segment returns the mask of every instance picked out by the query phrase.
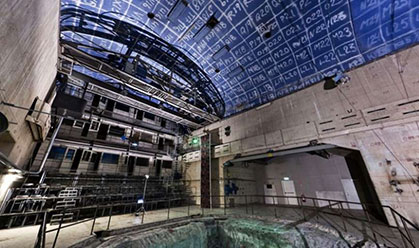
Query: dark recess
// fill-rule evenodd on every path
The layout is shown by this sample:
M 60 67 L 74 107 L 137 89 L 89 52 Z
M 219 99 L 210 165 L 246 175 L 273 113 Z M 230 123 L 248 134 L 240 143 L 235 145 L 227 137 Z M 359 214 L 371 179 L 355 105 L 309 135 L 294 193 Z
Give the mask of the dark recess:
M 346 161 L 349 170 L 352 178 L 354 182 L 360 201 L 366 205 L 366 210 L 377 219 L 382 221 L 388 223 L 374 187 L 365 164 L 361 155 L 359 151 L 354 151 L 344 157 Z

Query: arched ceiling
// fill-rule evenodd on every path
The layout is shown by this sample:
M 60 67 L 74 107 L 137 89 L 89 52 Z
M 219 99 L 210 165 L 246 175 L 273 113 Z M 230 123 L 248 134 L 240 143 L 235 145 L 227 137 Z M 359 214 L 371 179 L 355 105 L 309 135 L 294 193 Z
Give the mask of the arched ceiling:
M 339 71 L 346 71 L 403 48 L 416 44 L 419 40 L 419 0 L 234 0 L 98 0 L 62 0 L 63 9 L 69 5 L 74 5 L 99 13 L 104 13 L 153 32 L 163 39 L 179 48 L 204 70 L 221 93 L 226 105 L 226 116 L 260 105 L 316 83 L 327 75 L 332 75 Z M 108 49 L 125 49 L 114 42 L 105 40 L 95 40 Z

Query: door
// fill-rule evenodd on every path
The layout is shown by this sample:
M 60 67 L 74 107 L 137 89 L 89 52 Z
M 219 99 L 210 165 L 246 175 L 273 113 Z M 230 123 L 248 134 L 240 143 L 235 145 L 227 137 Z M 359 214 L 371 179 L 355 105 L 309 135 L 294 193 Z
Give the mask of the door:
M 156 177 L 160 177 L 161 171 L 162 160 L 157 160 L 156 162 L 156 166 L 155 173 Z
M 97 139 L 106 140 L 107 135 L 108 133 L 109 125 L 101 123 L 101 124 L 98 131 L 97 135 Z
M 90 123 L 85 123 L 82 131 L 81 136 L 86 137 L 87 137 L 89 131 L 90 125 Z
M 101 152 L 98 152 L 96 158 L 96 160 L 94 162 L 93 170 L 96 171 L 99 169 L 100 162 L 102 154 Z
M 158 145 L 158 150 L 164 150 L 164 139 L 163 138 L 159 138 Z
M 96 94 L 94 94 L 93 100 L 91 105 L 93 106 L 91 107 L 98 107 L 99 105 L 100 100 L 101 96 Z
M 265 184 L 264 186 L 265 204 L 278 204 L 278 199 L 272 196 L 276 196 L 277 194 L 275 187 L 275 185 L 271 184 Z
M 83 149 L 78 149 L 75 154 L 71 168 L 71 172 L 76 172 L 78 168 L 83 152 Z
M 355 185 L 352 179 L 341 179 L 341 180 L 345 195 L 347 201 L 360 203 L 360 198 L 359 200 L 358 194 L 356 190 Z M 351 209 L 362 209 L 362 206 L 359 204 L 348 204 L 348 206 L 344 206 L 344 207 L 348 207 Z
M 112 112 L 113 112 L 115 104 L 115 101 L 108 99 L 107 101 L 106 110 Z
M 294 183 L 292 180 L 282 180 L 281 182 L 283 193 L 283 195 L 288 197 L 297 196 L 296 193 Z M 294 205 L 298 205 L 298 199 L 296 198 L 286 198 L 285 201 L 287 204 Z
M 133 174 L 135 161 L 135 157 L 131 156 L 130 156 L 128 160 L 128 176 L 134 175 Z

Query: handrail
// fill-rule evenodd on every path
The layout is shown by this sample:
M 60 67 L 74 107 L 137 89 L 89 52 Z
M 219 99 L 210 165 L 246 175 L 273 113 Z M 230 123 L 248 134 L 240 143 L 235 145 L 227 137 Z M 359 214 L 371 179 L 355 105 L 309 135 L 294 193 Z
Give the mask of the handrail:
M 258 201 L 252 202 L 247 201 L 248 197 L 267 197 L 291 199 L 298 199 L 297 205 L 289 204 L 284 204 L 294 207 L 298 207 L 302 209 L 304 220 L 297 221 L 296 223 L 307 221 L 307 217 L 311 218 L 320 213 L 325 214 L 337 215 L 341 218 L 343 226 L 346 232 L 346 224 L 355 225 L 348 220 L 353 219 L 368 223 L 373 236 L 367 235 L 367 237 L 377 243 L 375 235 L 379 235 L 385 241 L 395 245 L 393 242 L 373 228 L 372 224 L 381 224 L 373 221 L 369 218 L 368 212 L 364 207 L 365 204 L 347 201 L 311 197 L 271 195 L 234 195 L 230 196 L 226 195 L 214 195 L 215 198 L 224 198 L 224 204 L 220 199 L 219 206 L 223 206 L 225 215 L 227 209 L 231 208 L 226 203 L 226 198 L 235 197 L 245 198 L 246 214 L 249 203 L 253 211 L 253 205 L 261 202 Z M 36 213 L 38 214 L 64 213 L 67 211 L 75 211 L 89 209 L 96 211 L 94 217 L 81 220 L 67 225 L 61 226 L 57 228 L 46 230 L 46 224 L 47 218 L 45 217 L 40 229 L 37 237 L 43 237 L 45 233 L 57 231 L 53 246 L 54 248 L 60 229 L 61 229 L 87 222 L 93 220 L 91 231 L 92 235 L 94 228 L 96 219 L 98 218 L 97 213 L 99 209 L 109 209 L 108 215 L 108 224 L 106 230 L 109 230 L 114 208 L 125 206 L 138 206 L 138 203 L 119 203 L 77 208 L 54 210 L 48 210 Z M 398 226 L 385 225 L 390 228 L 396 228 L 400 233 L 401 241 L 407 246 L 416 247 L 409 229 L 405 223 L 411 225 L 415 230 L 419 230 L 416 225 L 411 222 L 395 210 L 389 206 L 382 206 L 390 209 L 394 215 L 394 220 Z M 191 195 L 191 196 L 171 198 L 157 200 L 147 201 L 145 205 L 162 202 L 167 203 L 167 220 L 170 220 L 170 203 L 174 201 L 185 201 L 188 208 L 188 217 L 190 214 L 190 206 L 200 205 L 197 200 L 202 197 L 199 195 Z M 364 219 L 344 215 L 343 212 L 348 210 L 342 206 L 348 203 L 361 205 L 366 218 Z M 316 210 L 307 216 L 303 212 L 307 208 Z M 322 206 L 318 206 L 319 201 L 324 201 L 328 203 Z M 401 227 L 395 216 L 398 216 L 403 223 Z M 313 200 L 313 205 L 308 205 L 307 199 Z M 142 212 L 141 221 L 142 225 L 144 222 L 144 212 Z M 37 247 L 44 247 L 41 242 L 37 242 Z M 203 216 L 205 208 L 200 207 Z M 333 212 L 325 211 L 332 208 Z M 274 206 L 279 204 L 274 202 Z M 337 214 L 332 213 L 336 210 Z M 36 214 L 34 213 L 27 213 L 30 214 Z

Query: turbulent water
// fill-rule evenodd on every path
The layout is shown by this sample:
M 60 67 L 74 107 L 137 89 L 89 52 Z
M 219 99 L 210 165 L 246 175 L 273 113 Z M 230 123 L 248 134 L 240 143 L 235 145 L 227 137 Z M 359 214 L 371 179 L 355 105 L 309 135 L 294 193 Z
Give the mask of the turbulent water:
M 239 218 L 229 218 L 225 220 L 206 219 L 190 222 L 184 225 L 171 228 L 159 228 L 144 232 L 129 233 L 112 238 L 98 246 L 101 247 L 113 247 L 117 248 L 130 247 L 165 248 L 169 247 L 178 248 L 233 248 L 268 247 L 332 247 L 352 247 L 357 241 L 356 239 L 347 235 L 344 239 L 330 229 L 320 226 L 308 223 L 301 224 L 296 227 L 288 227 L 285 222 L 271 221 L 257 219 Z M 367 243 L 362 247 L 370 247 Z

